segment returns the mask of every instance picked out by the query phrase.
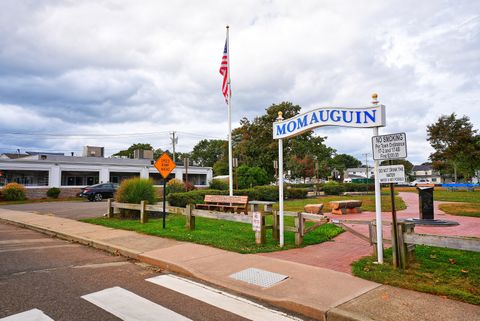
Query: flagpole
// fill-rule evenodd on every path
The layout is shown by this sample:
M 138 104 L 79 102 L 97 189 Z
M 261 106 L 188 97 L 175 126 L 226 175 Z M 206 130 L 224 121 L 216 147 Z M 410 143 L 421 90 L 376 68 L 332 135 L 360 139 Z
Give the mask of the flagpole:
M 230 59 L 229 36 L 229 27 L 227 24 L 226 29 L 226 33 L 228 56 L 227 64 L 228 72 L 228 91 L 229 89 L 228 98 L 228 151 L 229 155 L 228 159 L 229 165 L 229 195 L 233 197 L 233 174 L 232 153 L 232 142 L 231 131 L 232 133 L 231 124 L 231 109 L 232 111 L 231 102 L 231 87 L 230 72 L 231 74 L 230 65 Z

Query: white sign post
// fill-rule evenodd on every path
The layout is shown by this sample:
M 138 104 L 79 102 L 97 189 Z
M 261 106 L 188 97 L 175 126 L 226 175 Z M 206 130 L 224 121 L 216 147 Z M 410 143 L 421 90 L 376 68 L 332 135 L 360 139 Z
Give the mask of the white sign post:
M 407 156 L 407 142 L 405 133 L 399 133 L 383 135 L 378 135 L 378 132 L 372 139 L 372 146 L 373 156 L 376 165 L 375 182 L 376 186 L 382 183 L 389 183 L 390 187 L 390 191 L 392 212 L 392 237 L 393 263 L 396 268 L 400 265 L 399 256 L 398 237 L 394 190 L 394 183 L 405 182 L 404 165 L 392 165 L 392 160 L 406 158 Z M 390 160 L 390 166 L 377 166 L 380 160 Z M 377 248 L 378 256 L 379 257 L 378 261 L 380 262 L 380 248 Z M 378 232 L 378 216 L 377 218 L 377 234 Z
M 381 184 L 392 183 L 404 183 L 405 181 L 405 177 L 404 166 L 402 165 L 393 165 L 389 166 L 379 166 L 379 180 Z

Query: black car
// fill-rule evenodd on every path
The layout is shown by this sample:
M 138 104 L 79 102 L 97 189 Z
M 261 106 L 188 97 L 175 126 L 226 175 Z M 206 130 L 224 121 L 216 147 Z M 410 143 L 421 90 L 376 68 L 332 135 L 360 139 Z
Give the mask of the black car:
M 101 183 L 103 184 L 99 184 L 88 186 L 82 189 L 80 196 L 86 198 L 90 201 L 100 201 L 105 198 L 112 198 L 118 187 L 118 185 L 117 184 L 109 183 Z

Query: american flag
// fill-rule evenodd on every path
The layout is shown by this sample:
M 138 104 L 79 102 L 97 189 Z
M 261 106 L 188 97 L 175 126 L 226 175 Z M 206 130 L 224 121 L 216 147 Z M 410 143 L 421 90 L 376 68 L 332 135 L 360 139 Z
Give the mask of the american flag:
M 228 52 L 228 41 L 226 40 L 220 68 L 219 72 L 223 77 L 222 88 L 222 92 L 225 98 L 227 105 L 231 95 L 229 79 Z

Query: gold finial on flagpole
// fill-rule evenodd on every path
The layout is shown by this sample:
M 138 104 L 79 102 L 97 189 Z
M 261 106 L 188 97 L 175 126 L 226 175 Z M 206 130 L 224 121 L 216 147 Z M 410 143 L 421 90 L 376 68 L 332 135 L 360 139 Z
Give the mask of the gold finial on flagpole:
M 372 97 L 372 104 L 378 104 L 379 102 L 377 98 L 378 98 L 378 94 L 377 93 L 373 93 L 371 97 Z

